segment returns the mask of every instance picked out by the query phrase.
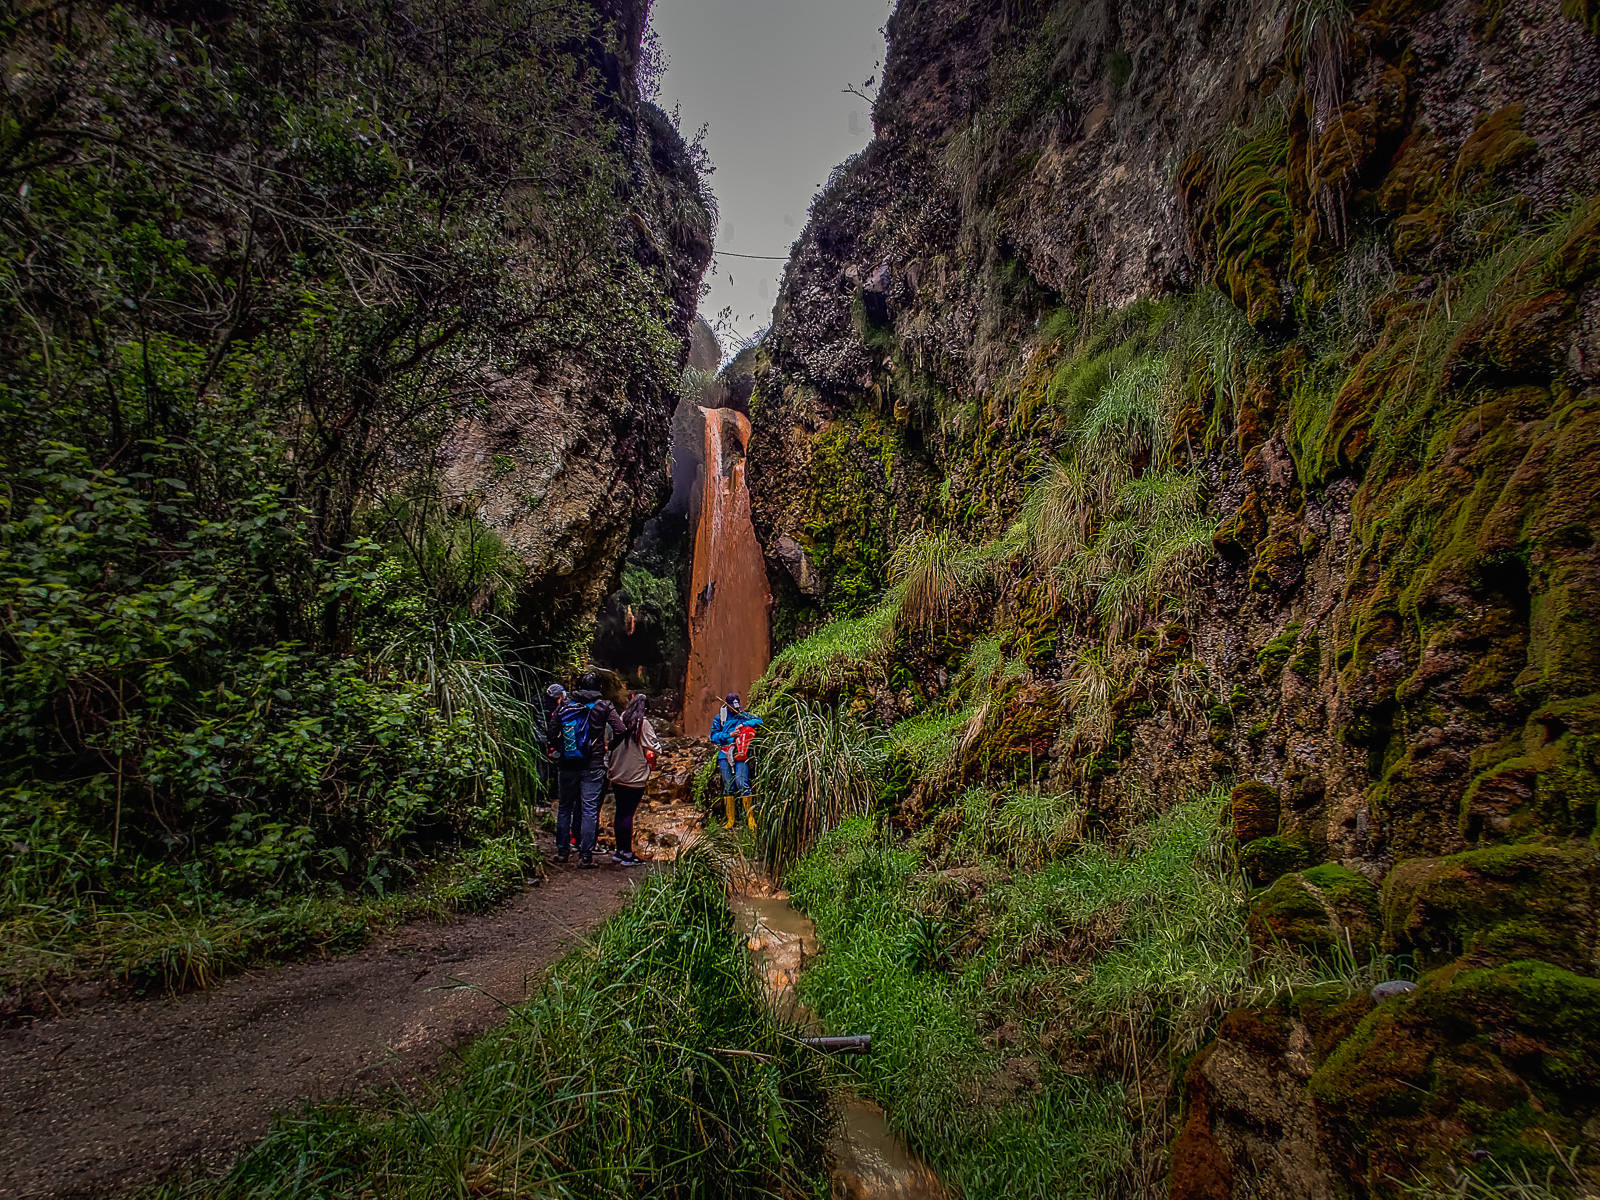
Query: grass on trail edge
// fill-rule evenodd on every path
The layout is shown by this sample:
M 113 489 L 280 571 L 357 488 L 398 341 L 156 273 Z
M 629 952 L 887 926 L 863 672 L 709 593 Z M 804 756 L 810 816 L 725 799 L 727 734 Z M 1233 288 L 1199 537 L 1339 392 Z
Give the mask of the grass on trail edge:
M 823 1061 L 773 1016 L 726 903 L 726 867 L 705 844 L 685 853 L 674 870 L 650 875 L 626 908 L 603 927 L 595 940 L 562 960 L 527 1004 L 511 1009 L 505 1026 L 476 1040 L 456 1070 L 423 1099 L 396 1097 L 377 1110 L 340 1105 L 313 1108 L 298 1118 L 280 1120 L 273 1132 L 222 1180 L 176 1181 L 144 1193 L 144 1200 L 357 1200 L 363 1197 L 425 1198 L 475 1196 L 526 1197 L 826 1197 L 825 1143 L 834 1118 Z
M 198 893 L 185 904 L 174 902 L 155 908 L 136 908 L 82 901 L 59 903 L 21 901 L 10 903 L 0 917 L 0 993 L 21 997 L 74 980 L 114 978 L 142 991 L 182 991 L 211 986 L 231 972 L 319 955 L 356 951 L 377 933 L 420 918 L 443 919 L 460 912 L 484 912 L 521 890 L 542 859 L 533 839 L 511 833 L 423 867 L 414 886 L 384 895 L 356 894 L 286 897 L 275 903 L 244 902 Z

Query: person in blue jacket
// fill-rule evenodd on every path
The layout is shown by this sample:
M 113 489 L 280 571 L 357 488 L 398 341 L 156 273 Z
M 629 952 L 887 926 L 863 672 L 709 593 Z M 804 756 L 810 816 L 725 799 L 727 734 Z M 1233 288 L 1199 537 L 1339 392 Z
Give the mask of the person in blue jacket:
M 742 797 L 748 825 L 753 831 L 756 827 L 751 806 L 749 745 L 754 729 L 762 724 L 761 718 L 745 712 L 738 693 L 728 693 L 725 703 L 714 717 L 710 733 L 710 742 L 719 747 L 718 762 L 723 782 L 727 822 L 725 828 L 732 829 L 735 822 L 735 796 Z M 741 727 L 748 727 L 751 732 L 742 737 L 738 734 Z
M 608 731 L 615 739 L 628 734 L 612 703 L 602 697 L 593 675 L 585 675 L 578 690 L 570 694 L 558 683 L 546 688 L 552 706 L 547 719 L 548 752 L 557 769 L 556 863 L 567 863 L 572 839 L 578 842 L 578 868 L 591 869 L 605 782 L 605 761 Z

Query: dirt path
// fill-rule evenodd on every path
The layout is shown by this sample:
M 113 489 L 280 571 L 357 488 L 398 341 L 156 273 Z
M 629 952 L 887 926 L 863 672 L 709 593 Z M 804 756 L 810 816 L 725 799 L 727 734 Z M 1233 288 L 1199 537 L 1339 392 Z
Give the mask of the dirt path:
M 273 1112 L 377 1085 L 414 1080 L 427 1072 L 446 1049 L 500 1021 L 499 1001 L 519 1002 L 536 974 L 617 909 L 643 870 L 606 866 L 590 872 L 555 866 L 546 885 L 521 894 L 497 912 L 441 925 L 414 922 L 351 956 L 246 974 L 208 992 L 115 1004 L 0 1033 L 0 1199 L 101 1197 L 167 1173 L 194 1157 L 214 1168 L 269 1129 Z M 474 985 L 488 994 L 451 987 L 454 981 Z

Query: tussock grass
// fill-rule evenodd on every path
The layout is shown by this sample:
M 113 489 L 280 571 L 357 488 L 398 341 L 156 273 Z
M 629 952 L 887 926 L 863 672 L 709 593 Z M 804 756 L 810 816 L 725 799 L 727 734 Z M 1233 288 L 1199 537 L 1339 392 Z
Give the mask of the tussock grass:
M 475 1042 L 457 1071 L 418 1101 L 397 1097 L 375 1110 L 330 1105 L 285 1120 L 223 1179 L 168 1184 L 149 1193 L 148 1200 L 351 1200 L 372 1195 L 400 1198 L 482 1195 L 513 1197 L 815 1196 L 825 1189 L 824 1143 L 834 1115 L 819 1058 L 772 1015 L 725 903 L 726 869 L 714 849 L 687 851 L 673 871 L 650 876 L 626 909 L 604 927 L 595 941 L 560 962 L 528 1004 L 510 1010 L 505 1027 Z
M 871 804 L 877 775 L 885 760 L 885 735 L 851 715 L 843 706 L 829 707 L 795 700 L 772 709 L 762 741 L 760 784 L 757 800 L 758 840 L 763 863 L 778 878 L 827 831 L 837 827 L 844 818 L 865 812 Z
M 1001 545 L 968 546 L 945 531 L 937 533 L 920 533 L 897 546 L 890 557 L 888 567 L 890 581 L 900 587 L 900 601 L 896 616 L 896 622 L 916 629 L 930 629 L 940 622 L 948 626 L 951 611 L 975 595 L 991 576 L 998 560 L 1005 552 Z

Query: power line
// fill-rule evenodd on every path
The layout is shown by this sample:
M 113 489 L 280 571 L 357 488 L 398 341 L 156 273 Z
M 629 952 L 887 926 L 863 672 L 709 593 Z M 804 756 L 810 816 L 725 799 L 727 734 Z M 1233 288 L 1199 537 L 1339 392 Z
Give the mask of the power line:
M 765 261 L 778 261 L 787 262 L 789 256 L 762 256 L 723 251 L 713 250 L 714 256 L 724 256 Z

